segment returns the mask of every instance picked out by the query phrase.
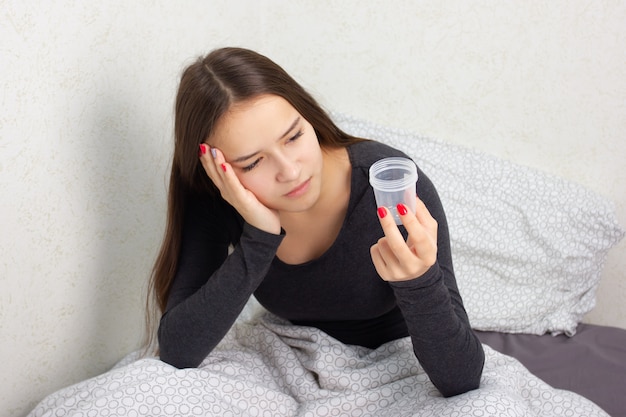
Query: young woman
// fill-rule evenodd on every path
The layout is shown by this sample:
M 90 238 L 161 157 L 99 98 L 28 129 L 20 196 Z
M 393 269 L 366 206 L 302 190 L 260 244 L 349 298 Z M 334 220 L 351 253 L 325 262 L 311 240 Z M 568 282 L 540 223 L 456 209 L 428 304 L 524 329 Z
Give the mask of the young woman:
M 168 221 L 164 242 L 153 273 L 152 286 L 161 315 L 158 336 L 161 360 L 178 367 L 197 367 L 230 329 L 252 294 L 269 311 L 297 325 L 317 327 L 342 342 L 374 348 L 394 339 L 410 336 L 415 354 L 435 386 L 447 397 L 478 388 L 485 356 L 480 343 L 470 327 L 455 280 L 445 214 L 434 186 L 419 168 L 417 208 L 414 214 L 403 205 L 397 206 L 404 226 L 397 227 L 387 208 L 377 208 L 368 180 L 368 169 L 375 161 L 388 156 L 405 156 L 402 152 L 376 142 L 350 136 L 337 127 L 314 99 L 280 67 L 257 52 L 236 48 L 222 48 L 193 63 L 183 73 L 176 101 L 174 156 L 170 179 Z

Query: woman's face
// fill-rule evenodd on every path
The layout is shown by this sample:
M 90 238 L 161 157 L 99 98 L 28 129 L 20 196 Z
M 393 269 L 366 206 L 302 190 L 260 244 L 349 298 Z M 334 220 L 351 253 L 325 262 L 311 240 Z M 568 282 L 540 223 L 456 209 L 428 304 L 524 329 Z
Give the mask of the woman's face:
M 207 142 L 211 146 L 221 150 L 227 162 L 231 164 L 242 185 L 253 193 L 261 203 L 272 209 L 295 212 L 310 209 L 319 198 L 322 181 L 323 155 L 312 125 L 303 118 L 290 103 L 281 97 L 273 95 L 265 95 L 236 104 L 220 118 L 212 135 Z

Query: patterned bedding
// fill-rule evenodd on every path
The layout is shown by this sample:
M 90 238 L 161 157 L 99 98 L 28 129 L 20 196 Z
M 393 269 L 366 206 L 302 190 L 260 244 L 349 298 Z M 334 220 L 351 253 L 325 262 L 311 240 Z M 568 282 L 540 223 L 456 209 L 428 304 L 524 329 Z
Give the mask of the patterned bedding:
M 218 347 L 206 359 L 199 368 L 179 370 L 154 358 L 141 358 L 131 355 L 109 372 L 57 392 L 43 400 L 29 416 L 340 416 L 424 416 L 502 416 L 506 417 L 537 416 L 608 416 L 605 412 L 588 400 L 574 393 L 553 388 L 529 372 L 521 363 L 486 346 L 486 362 L 480 388 L 452 398 L 443 398 L 430 382 L 414 356 L 409 338 L 392 341 L 375 350 L 342 344 L 315 328 L 294 326 L 266 313 L 254 320 L 238 322 Z

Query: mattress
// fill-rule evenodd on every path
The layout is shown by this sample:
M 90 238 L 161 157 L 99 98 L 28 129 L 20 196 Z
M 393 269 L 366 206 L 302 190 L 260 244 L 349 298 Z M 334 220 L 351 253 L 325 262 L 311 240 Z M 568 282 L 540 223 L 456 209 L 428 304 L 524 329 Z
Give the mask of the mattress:
M 626 330 L 620 328 L 587 324 L 580 324 L 574 337 L 545 335 L 517 334 L 481 331 L 477 332 L 482 342 L 502 353 L 516 358 L 532 373 L 553 387 L 575 392 L 594 402 L 612 416 L 626 416 Z

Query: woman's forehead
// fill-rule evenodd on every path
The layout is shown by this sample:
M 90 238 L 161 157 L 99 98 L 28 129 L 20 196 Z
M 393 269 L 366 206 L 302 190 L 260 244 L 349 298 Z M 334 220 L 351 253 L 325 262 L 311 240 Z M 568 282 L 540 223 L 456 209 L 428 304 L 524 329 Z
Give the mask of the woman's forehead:
M 301 117 L 292 105 L 282 97 L 273 95 L 264 95 L 241 102 L 232 106 L 218 121 L 211 136 L 208 141 L 210 145 L 224 150 L 232 148 L 247 148 L 266 141 L 274 141 L 280 138 L 292 125 L 297 117 Z

